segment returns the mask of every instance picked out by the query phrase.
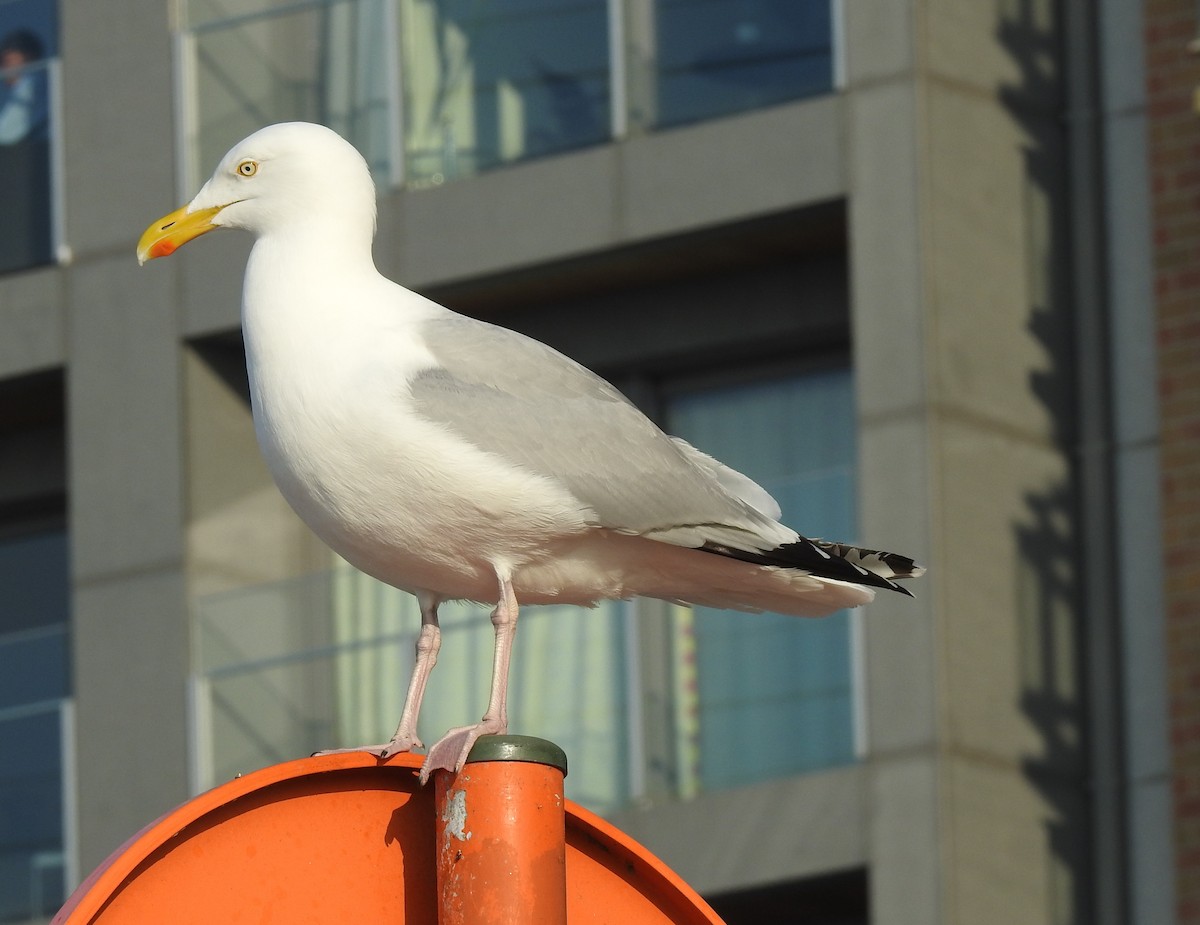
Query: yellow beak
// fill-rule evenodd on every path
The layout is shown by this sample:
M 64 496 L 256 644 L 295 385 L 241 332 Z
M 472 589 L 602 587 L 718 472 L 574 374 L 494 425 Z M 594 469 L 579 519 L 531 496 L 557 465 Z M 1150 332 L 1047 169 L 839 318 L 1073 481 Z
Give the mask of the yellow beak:
M 195 238 L 218 227 L 211 221 L 224 206 L 215 206 L 187 213 L 188 206 L 184 206 L 152 223 L 145 231 L 138 243 L 137 254 L 139 265 L 144 264 L 146 260 L 170 255 L 180 246 Z

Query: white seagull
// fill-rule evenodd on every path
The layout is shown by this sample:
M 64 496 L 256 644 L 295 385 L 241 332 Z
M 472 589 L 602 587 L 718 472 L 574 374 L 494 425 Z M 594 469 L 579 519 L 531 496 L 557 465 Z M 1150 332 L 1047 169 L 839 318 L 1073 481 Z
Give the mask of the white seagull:
M 877 587 L 903 591 L 893 580 L 919 576 L 924 570 L 900 555 L 805 538 L 779 522 L 780 508 L 762 487 L 680 439 L 666 435 L 608 383 L 545 344 L 503 328 L 457 314 L 381 276 L 372 259 L 377 195 L 367 165 L 355 148 L 326 126 L 287 122 L 261 129 L 232 148 L 191 202 L 149 226 L 138 245 L 138 262 L 171 254 L 177 247 L 216 228 L 242 228 L 256 236 L 244 277 L 242 318 L 256 435 L 270 471 L 286 500 L 323 541 L 357 568 L 417 597 L 422 617 L 414 670 L 398 727 L 390 742 L 358 748 L 384 757 L 421 747 L 416 725 L 424 691 L 439 650 L 438 605 L 452 599 L 494 604 L 495 647 L 490 701 L 480 723 L 452 729 L 430 749 L 421 772 L 423 782 L 434 769 L 459 770 L 478 736 L 507 732 L 506 687 L 519 603 L 584 605 L 637 595 L 720 608 L 814 616 L 868 603 Z

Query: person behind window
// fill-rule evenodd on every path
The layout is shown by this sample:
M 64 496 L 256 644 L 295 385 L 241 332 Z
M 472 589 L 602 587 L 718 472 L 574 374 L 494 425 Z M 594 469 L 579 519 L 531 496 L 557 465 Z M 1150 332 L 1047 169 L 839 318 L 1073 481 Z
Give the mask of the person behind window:
M 19 29 L 7 34 L 0 43 L 0 144 L 11 145 L 27 139 L 38 140 L 46 138 L 48 117 L 44 73 L 39 69 L 30 69 L 29 65 L 41 59 L 44 53 L 42 42 L 32 31 Z
M 49 74 L 42 61 L 45 51 L 43 41 L 29 29 L 16 29 L 0 38 L 0 274 L 52 263 L 51 170 Z

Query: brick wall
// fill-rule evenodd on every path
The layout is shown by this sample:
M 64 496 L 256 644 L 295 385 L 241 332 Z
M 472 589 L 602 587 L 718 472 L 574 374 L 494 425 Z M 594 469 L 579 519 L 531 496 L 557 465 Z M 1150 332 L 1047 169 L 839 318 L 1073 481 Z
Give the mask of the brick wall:
M 1149 144 L 1154 219 L 1156 304 L 1158 324 L 1162 426 L 1162 475 L 1169 684 L 1176 810 L 1175 835 L 1179 925 L 1200 925 L 1200 115 L 1193 110 L 1193 95 L 1200 86 L 1200 56 L 1187 54 L 1187 45 L 1198 33 L 1196 0 L 1144 0 Z

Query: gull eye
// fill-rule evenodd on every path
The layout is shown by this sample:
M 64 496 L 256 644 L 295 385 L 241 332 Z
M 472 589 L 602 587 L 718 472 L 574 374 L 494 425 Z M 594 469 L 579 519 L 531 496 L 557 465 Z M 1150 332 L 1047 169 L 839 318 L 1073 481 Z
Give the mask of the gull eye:
M 240 162 L 236 168 L 236 172 L 243 177 L 253 177 L 256 173 L 258 169 L 258 162 L 248 159 Z

